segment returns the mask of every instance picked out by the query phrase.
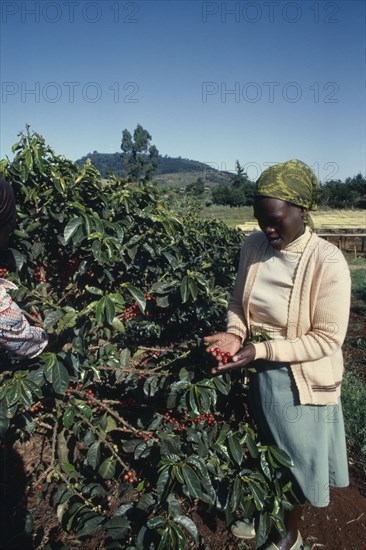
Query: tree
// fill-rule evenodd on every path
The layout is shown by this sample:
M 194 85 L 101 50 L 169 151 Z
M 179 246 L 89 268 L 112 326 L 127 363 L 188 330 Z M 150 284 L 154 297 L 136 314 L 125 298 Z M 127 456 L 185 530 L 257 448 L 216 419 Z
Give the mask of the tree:
M 340 180 L 331 180 L 322 186 L 320 204 L 332 208 L 350 208 L 354 206 L 359 196 L 358 192 L 349 183 L 345 183 Z
M 191 194 L 195 196 L 200 196 L 204 194 L 204 183 L 202 179 L 203 178 L 198 178 L 196 181 L 191 183 L 187 185 L 186 190 L 188 194 Z
M 159 152 L 155 145 L 150 145 L 152 137 L 139 123 L 134 131 L 133 138 L 131 134 L 127 129 L 123 130 L 122 137 L 121 148 L 123 152 L 124 167 L 128 181 L 134 181 L 140 184 L 150 181 L 157 167 Z
M 245 188 L 245 185 L 250 182 L 246 172 L 244 172 L 244 169 L 240 164 L 238 160 L 236 162 L 235 168 L 236 166 L 236 172 L 232 178 L 231 182 L 233 187 L 238 189 L 239 188 Z

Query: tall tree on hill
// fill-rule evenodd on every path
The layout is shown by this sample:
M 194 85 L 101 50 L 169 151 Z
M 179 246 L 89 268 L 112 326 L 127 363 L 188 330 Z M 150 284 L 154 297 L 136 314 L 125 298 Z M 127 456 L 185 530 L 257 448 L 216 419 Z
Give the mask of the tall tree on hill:
M 245 184 L 249 182 L 250 181 L 248 177 L 246 172 L 244 172 L 244 168 L 240 165 L 239 161 L 237 160 L 235 165 L 236 171 L 236 172 L 232 177 L 231 183 L 234 188 L 238 188 L 245 187 Z
M 150 181 L 157 167 L 159 152 L 155 145 L 150 145 L 152 137 L 139 123 L 132 136 L 127 129 L 123 130 L 122 137 L 121 147 L 123 154 L 124 169 L 126 173 L 126 177 L 128 181 L 135 181 L 141 184 Z

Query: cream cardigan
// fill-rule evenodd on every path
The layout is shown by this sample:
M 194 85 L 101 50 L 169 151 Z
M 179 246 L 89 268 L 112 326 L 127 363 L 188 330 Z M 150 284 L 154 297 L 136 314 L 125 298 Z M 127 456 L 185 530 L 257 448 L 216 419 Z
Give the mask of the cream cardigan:
M 255 344 L 257 359 L 290 363 L 290 367 L 298 389 L 300 404 L 324 405 L 338 402 L 343 371 L 343 358 L 341 349 L 346 333 L 349 319 L 351 282 L 348 265 L 341 251 L 336 247 L 312 233 L 304 249 L 296 271 L 289 307 L 289 313 L 285 340 L 273 340 Z M 250 339 L 251 330 L 250 313 L 250 297 L 254 281 L 261 267 L 269 243 L 262 232 L 256 232 L 248 237 L 242 246 L 239 268 L 233 292 L 229 304 L 227 318 L 227 332 L 240 336 L 244 342 Z

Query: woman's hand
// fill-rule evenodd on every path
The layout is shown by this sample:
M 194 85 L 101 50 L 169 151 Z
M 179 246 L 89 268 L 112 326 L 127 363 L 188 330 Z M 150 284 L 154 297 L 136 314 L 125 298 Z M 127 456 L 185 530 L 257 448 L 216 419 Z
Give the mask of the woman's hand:
M 244 367 L 250 363 L 255 359 L 256 350 L 254 344 L 247 344 L 243 349 L 233 356 L 231 360 L 225 364 L 221 362 L 218 363 L 217 367 L 213 368 L 212 371 L 213 374 L 219 374 L 235 368 L 240 368 Z
M 227 354 L 231 357 L 235 355 L 239 350 L 241 346 L 241 338 L 238 336 L 230 333 L 224 332 L 220 332 L 213 335 L 205 337 L 204 341 L 210 344 L 207 348 L 206 351 L 210 353 L 214 356 L 218 358 L 218 357 L 214 351 L 218 348 L 223 352 Z

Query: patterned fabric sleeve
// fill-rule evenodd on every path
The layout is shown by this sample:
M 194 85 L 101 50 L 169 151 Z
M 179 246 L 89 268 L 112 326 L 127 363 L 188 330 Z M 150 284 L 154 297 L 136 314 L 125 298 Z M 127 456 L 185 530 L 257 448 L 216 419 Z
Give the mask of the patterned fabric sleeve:
M 17 288 L 8 281 L 5 285 L 0 279 L 0 346 L 18 355 L 33 358 L 42 352 L 48 342 L 48 337 L 44 330 L 39 327 L 34 327 L 30 325 L 22 313 L 19 307 L 13 301 L 7 292 L 5 287 L 12 288 Z

